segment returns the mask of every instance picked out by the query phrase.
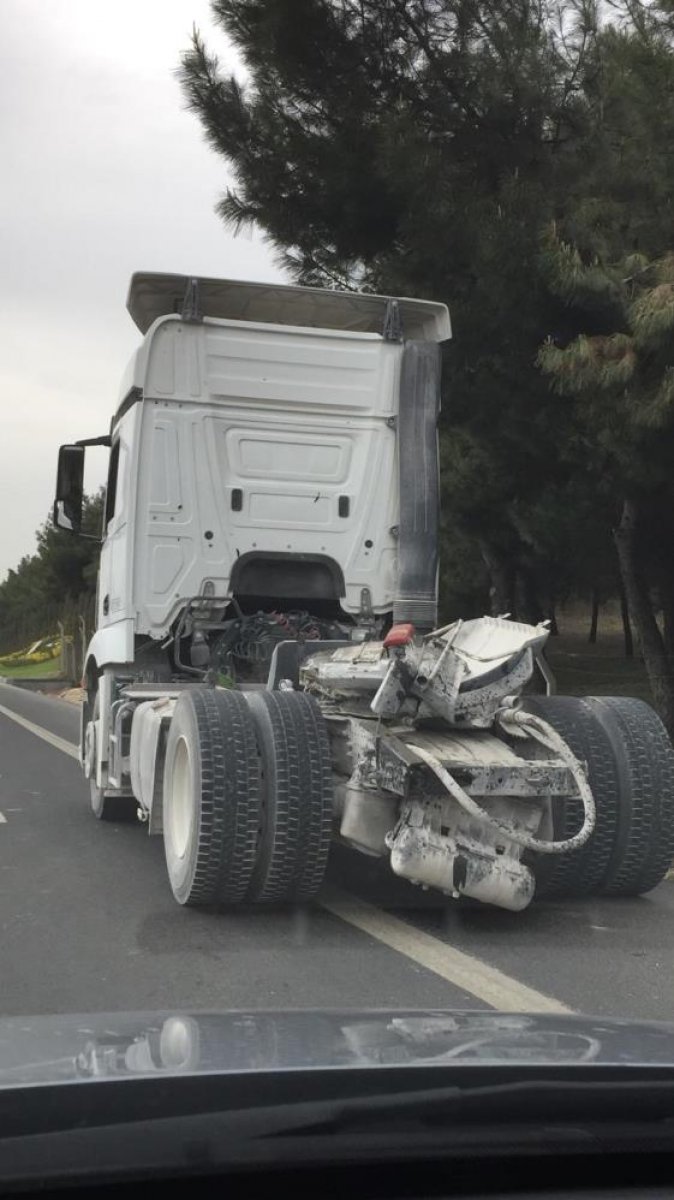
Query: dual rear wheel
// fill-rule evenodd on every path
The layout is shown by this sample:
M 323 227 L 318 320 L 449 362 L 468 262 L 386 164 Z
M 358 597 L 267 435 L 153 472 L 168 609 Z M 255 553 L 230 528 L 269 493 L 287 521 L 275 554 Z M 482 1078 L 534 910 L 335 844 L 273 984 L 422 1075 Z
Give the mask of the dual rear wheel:
M 523 707 L 546 721 L 562 736 L 578 759 L 586 764 L 590 786 L 596 803 L 597 819 L 594 833 L 582 850 L 564 856 L 532 855 L 529 863 L 536 877 L 536 893 L 539 898 L 560 898 L 591 895 L 634 896 L 647 893 L 661 882 L 674 861 L 674 750 L 665 728 L 656 713 L 644 701 L 622 697 L 527 697 Z M 552 801 L 554 836 L 557 841 L 572 836 L 583 824 L 583 812 L 581 800 Z
M 164 844 L 170 884 L 180 904 L 216 907 L 244 903 L 281 903 L 312 899 L 321 886 L 327 862 L 333 817 L 331 756 L 326 724 L 315 699 L 299 692 L 250 692 L 195 688 L 181 694 L 170 725 L 165 758 L 163 802 Z M 597 810 L 596 830 L 584 848 L 566 856 L 528 854 L 539 898 L 563 898 L 593 895 L 636 896 L 652 890 L 664 877 L 674 861 L 674 751 L 664 726 L 653 710 L 642 701 L 620 697 L 526 697 L 524 707 L 552 725 L 586 767 Z M 583 824 L 582 803 L 577 799 L 552 800 L 554 840 L 570 838 Z M 119 819 L 130 811 L 129 799 L 106 796 L 92 781 L 92 808 L 102 819 Z
M 295 692 L 242 693 L 237 691 L 196 688 L 183 692 L 176 705 L 166 745 L 163 804 L 164 844 L 169 877 L 175 897 L 181 904 L 215 907 L 244 903 L 278 903 L 308 900 L 319 890 L 326 868 L 332 825 L 332 783 L 329 740 L 322 715 L 314 698 Z

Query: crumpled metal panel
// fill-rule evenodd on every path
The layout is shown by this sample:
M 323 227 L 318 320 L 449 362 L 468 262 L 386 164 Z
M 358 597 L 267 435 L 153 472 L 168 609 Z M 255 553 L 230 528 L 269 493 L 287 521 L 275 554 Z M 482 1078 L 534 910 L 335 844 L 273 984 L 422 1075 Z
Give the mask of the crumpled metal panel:
M 465 895 L 477 900 L 514 911 L 522 911 L 532 900 L 536 884 L 531 872 L 520 860 L 520 847 L 497 830 L 471 817 L 446 794 L 415 795 L 403 804 L 398 823 L 386 840 L 391 852 L 390 864 L 395 873 L 423 887 L 431 887 L 454 897 Z M 488 802 L 492 815 L 506 818 L 513 828 L 535 834 L 542 820 L 543 804 L 509 798 L 496 797 Z

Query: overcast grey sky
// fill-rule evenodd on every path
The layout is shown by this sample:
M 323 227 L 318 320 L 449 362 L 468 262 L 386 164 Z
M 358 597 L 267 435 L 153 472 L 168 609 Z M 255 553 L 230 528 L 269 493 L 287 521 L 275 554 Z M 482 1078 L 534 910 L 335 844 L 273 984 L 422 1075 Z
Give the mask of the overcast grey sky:
M 124 305 L 130 273 L 139 268 L 258 280 L 281 278 L 260 238 L 243 235 L 235 239 L 214 215 L 214 204 L 228 182 L 225 164 L 205 145 L 197 119 L 185 111 L 173 72 L 195 22 L 227 67 L 235 68 L 235 60 L 220 31 L 213 28 L 207 0 L 0 0 L 2 35 L 0 46 L 0 247 L 0 400 L 3 418 L 0 439 L 0 578 L 34 547 L 34 533 L 51 506 L 58 444 L 67 440 L 106 433 L 124 367 L 139 338 Z

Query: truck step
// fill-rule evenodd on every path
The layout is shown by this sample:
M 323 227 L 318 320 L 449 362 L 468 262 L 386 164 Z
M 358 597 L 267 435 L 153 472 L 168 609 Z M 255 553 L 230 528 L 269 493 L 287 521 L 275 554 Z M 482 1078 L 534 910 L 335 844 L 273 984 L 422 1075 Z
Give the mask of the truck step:
M 176 698 L 183 692 L 199 685 L 203 682 L 195 677 L 194 681 L 175 681 L 164 683 L 135 683 L 129 684 L 122 688 L 120 693 L 123 697 L 137 701 L 159 698 Z

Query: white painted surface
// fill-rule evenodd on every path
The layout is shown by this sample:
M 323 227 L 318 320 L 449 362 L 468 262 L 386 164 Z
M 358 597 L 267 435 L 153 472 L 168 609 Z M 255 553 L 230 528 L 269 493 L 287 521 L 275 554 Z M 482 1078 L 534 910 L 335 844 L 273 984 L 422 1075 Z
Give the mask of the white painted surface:
M 89 644 L 87 651 L 87 659 L 94 657 L 99 668 L 112 664 L 120 664 L 132 662 L 134 653 L 134 624 L 132 618 L 118 621 L 96 631 Z
M 202 310 L 207 316 L 270 324 L 325 327 L 339 330 L 382 331 L 388 297 L 373 294 L 289 285 L 203 277 L 199 279 L 199 299 Z M 131 281 L 126 306 L 141 332 L 146 332 L 153 322 L 165 314 L 180 311 L 189 277 L 165 273 L 135 272 Z M 398 297 L 400 316 L 408 337 L 442 342 L 452 336 L 449 315 L 446 305 L 432 301 Z
M 114 442 L 119 442 L 119 461 L 114 511 L 105 531 L 101 552 L 98 583 L 97 626 L 101 629 L 134 617 L 132 589 L 133 546 L 136 510 L 135 495 L 141 420 L 139 405 L 135 404 L 124 416 L 116 428 Z M 106 496 L 106 512 L 108 503 Z
M 362 588 L 369 588 L 374 612 L 390 610 L 395 589 L 397 541 L 390 531 L 399 521 L 396 432 L 387 422 L 397 413 L 401 346 L 374 335 L 207 320 L 194 326 L 169 317 L 148 332 L 143 402 L 135 405 L 118 426 L 123 443 L 129 437 L 128 472 L 118 485 L 128 491 L 102 551 L 100 596 L 110 595 L 110 620 L 137 613 L 136 633 L 163 636 L 187 599 L 200 593 L 206 580 L 212 582 L 216 595 L 228 595 L 233 564 L 243 554 L 273 552 L 322 555 L 336 563 L 343 573 L 346 593 L 341 603 L 347 613 L 360 611 Z M 339 496 L 348 496 L 349 516 L 339 516 Z M 241 490 L 241 510 L 232 509 L 232 490 Z
M 171 715 L 175 706 L 175 699 L 173 698 L 158 703 L 155 698 L 138 704 L 134 710 L 131 731 L 129 753 L 131 784 L 132 792 L 144 810 L 151 814 L 153 807 L 157 756 L 162 720 Z M 161 797 L 158 806 L 161 807 Z

